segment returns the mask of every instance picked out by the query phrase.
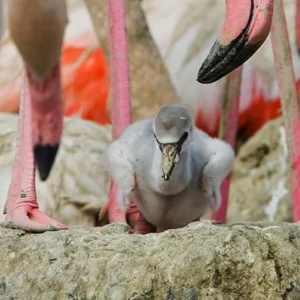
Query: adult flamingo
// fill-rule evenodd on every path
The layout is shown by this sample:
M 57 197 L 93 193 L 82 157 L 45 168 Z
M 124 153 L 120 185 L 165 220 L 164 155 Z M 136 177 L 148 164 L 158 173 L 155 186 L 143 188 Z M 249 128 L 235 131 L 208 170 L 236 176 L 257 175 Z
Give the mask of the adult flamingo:
M 32 1 L 30 6 L 26 1 L 11 0 L 9 4 L 9 25 L 12 37 L 25 63 L 25 72 L 22 87 L 20 106 L 20 116 L 14 168 L 6 205 L 4 211 L 7 215 L 7 220 L 28 231 L 43 231 L 49 229 L 67 228 L 66 226 L 47 216 L 39 210 L 36 197 L 35 182 L 35 161 L 42 180 L 46 180 L 51 170 L 59 145 L 62 132 L 62 116 L 63 105 L 60 84 L 60 51 L 67 19 L 65 2 L 57 0 L 53 1 Z
M 268 36 L 270 29 L 278 82 L 279 86 L 281 103 L 283 112 L 284 124 L 287 136 L 289 156 L 290 185 L 293 202 L 293 207 L 294 221 L 300 221 L 300 160 L 299 152 L 300 146 L 300 129 L 299 108 L 298 104 L 289 42 L 283 4 L 283 0 L 246 0 L 242 1 L 234 0 L 226 0 L 226 18 L 221 33 L 201 67 L 199 71 L 197 80 L 202 83 L 211 83 L 223 77 L 238 67 L 251 57 L 259 48 Z M 224 220 L 226 216 L 227 202 L 216 216 L 220 219 Z M 296 25 L 299 19 L 299 3 L 297 5 Z
M 29 6 L 26 0 L 10 0 L 9 5 L 9 25 L 12 37 L 25 63 L 25 74 L 23 79 L 20 106 L 20 116 L 16 156 L 11 183 L 5 210 L 7 220 L 25 230 L 39 232 L 67 228 L 67 226 L 47 216 L 39 210 L 35 187 L 35 161 L 37 164 L 41 179 L 46 180 L 51 170 L 59 145 L 62 131 L 63 105 L 61 94 L 60 63 L 59 63 L 64 32 L 67 21 L 67 13 L 65 1 L 57 0 L 50 0 L 46 1 L 36 0 L 31 1 Z M 112 75 L 114 79 L 113 84 L 113 91 L 116 101 L 116 108 L 123 106 L 127 107 L 127 113 L 121 115 L 125 116 L 115 128 L 120 128 L 121 124 L 125 127 L 130 120 L 129 83 L 124 13 L 124 1 L 107 0 L 109 17 L 111 26 L 112 57 L 113 67 Z M 112 118 L 116 120 L 116 114 Z

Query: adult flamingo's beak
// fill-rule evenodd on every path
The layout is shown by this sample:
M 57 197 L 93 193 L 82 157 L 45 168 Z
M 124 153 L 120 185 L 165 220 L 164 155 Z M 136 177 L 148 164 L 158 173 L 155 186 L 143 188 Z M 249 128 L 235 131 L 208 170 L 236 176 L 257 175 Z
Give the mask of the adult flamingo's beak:
M 226 15 L 220 36 L 216 41 L 210 51 L 207 57 L 204 61 L 198 73 L 197 81 L 201 83 L 211 83 L 220 79 L 241 65 L 251 57 L 256 52 L 266 39 L 269 33 L 271 27 L 273 11 L 274 0 L 226 0 Z

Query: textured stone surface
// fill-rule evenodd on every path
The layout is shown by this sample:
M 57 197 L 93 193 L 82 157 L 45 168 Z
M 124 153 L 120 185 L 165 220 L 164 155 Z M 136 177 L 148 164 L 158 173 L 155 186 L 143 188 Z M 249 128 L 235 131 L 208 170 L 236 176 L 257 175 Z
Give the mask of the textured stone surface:
M 161 234 L 150 234 L 145 236 L 129 234 L 130 230 L 126 225 L 114 224 L 102 228 L 84 229 L 73 229 L 57 232 L 49 232 L 42 234 L 26 234 L 21 231 L 0 227 L 0 299 L 94 299 L 123 300 L 127 299 L 144 300 L 148 299 L 189 300 L 203 299 L 208 300 L 261 300 L 300 299 L 300 225 L 285 224 L 281 226 L 252 224 L 247 225 L 219 226 L 198 222 L 179 230 L 171 230 Z
M 287 153 L 285 133 L 281 117 L 279 119 L 272 121 L 267 124 L 241 148 L 235 162 L 232 174 L 232 183 L 230 193 L 230 200 L 228 222 L 254 221 L 292 221 L 291 198 L 288 189 L 287 158 Z

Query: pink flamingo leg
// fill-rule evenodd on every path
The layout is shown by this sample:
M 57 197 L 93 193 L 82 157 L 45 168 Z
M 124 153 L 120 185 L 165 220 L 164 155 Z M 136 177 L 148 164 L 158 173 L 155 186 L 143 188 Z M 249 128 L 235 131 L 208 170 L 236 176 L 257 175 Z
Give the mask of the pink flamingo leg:
M 159 232 L 158 229 L 154 228 L 156 227 L 152 225 L 147 222 L 141 213 L 140 214 L 139 212 L 138 217 L 134 225 L 134 233 L 141 234 L 146 234 L 150 233 Z
M 109 222 L 121 222 L 126 223 L 126 213 L 120 209 L 116 200 L 117 191 L 117 187 L 113 180 L 111 181 L 109 193 L 109 198 L 106 204 L 104 205 L 99 214 L 99 219 L 100 221 L 107 215 Z
M 27 74 L 32 102 L 33 138 L 33 143 L 34 155 L 41 180 L 45 181 L 49 176 L 56 157 L 57 151 L 58 151 L 63 129 L 63 104 L 61 86 L 60 64 L 58 64 L 52 68 L 51 73 L 43 80 L 37 79 L 32 71 L 27 66 Z
M 127 44 L 126 31 L 125 8 L 125 0 L 121 0 L 117 1 L 113 0 L 107 0 L 109 23 L 110 50 L 111 60 L 112 84 L 112 113 L 113 139 L 117 139 L 125 128 L 130 125 L 131 121 L 130 85 L 129 82 L 129 64 Z M 101 219 L 107 213 L 109 222 L 126 222 L 126 215 L 133 224 L 136 217 L 130 215 L 135 215 L 137 210 L 136 206 L 132 203 L 131 207 L 127 214 L 120 209 L 116 201 L 116 194 L 117 188 L 113 181 L 110 188 L 108 202 L 100 213 L 99 218 Z
M 113 138 L 116 139 L 120 136 L 124 129 L 131 124 L 131 110 L 130 95 L 129 72 L 129 62 L 127 45 L 126 32 L 125 9 L 125 0 L 113 1 L 115 0 L 107 0 L 109 22 L 111 66 L 112 74 L 112 97 L 113 101 L 112 104 L 113 134 Z
M 287 137 L 287 143 L 289 155 L 289 163 L 290 183 L 293 206 L 293 213 L 294 221 L 300 221 L 300 125 L 299 106 L 297 97 L 296 88 L 289 41 L 285 16 L 282 0 L 275 0 L 273 20 L 271 30 L 271 37 L 275 61 L 276 71 L 282 107 L 284 124 Z
M 119 1 L 107 0 L 109 23 L 110 53 L 111 57 L 110 60 L 112 76 L 111 82 L 112 90 L 112 123 L 113 139 L 117 139 L 125 128 L 131 123 L 131 108 L 129 90 L 130 92 L 129 77 L 129 65 L 126 35 L 125 6 L 124 0 Z M 100 220 L 107 213 L 109 222 L 126 222 L 126 213 L 121 210 L 118 205 L 116 200 L 117 188 L 114 182 L 111 182 L 108 203 L 101 211 L 99 216 Z
M 240 98 L 241 77 L 242 73 L 242 66 L 233 71 L 228 75 L 226 79 L 226 83 L 224 89 L 224 93 L 222 101 L 222 111 L 220 123 L 219 138 L 224 140 L 230 144 L 233 148 L 235 147 L 236 135 L 238 123 L 239 106 Z M 212 214 L 211 218 L 218 222 L 226 223 L 227 210 L 228 204 L 228 200 L 230 184 L 230 173 L 222 183 L 221 187 L 221 191 L 222 201 L 220 209 L 216 212 Z
M 33 154 L 32 127 L 32 106 L 28 80 L 26 75 L 22 83 L 22 88 L 20 106 L 20 112 L 15 162 L 14 166 L 12 180 L 9 189 L 8 197 L 5 209 L 6 215 L 7 213 L 6 219 L 15 225 L 27 231 L 36 232 L 42 232 L 48 230 L 54 230 L 67 228 L 67 226 L 43 214 L 39 209 L 36 197 L 35 180 L 35 167 Z

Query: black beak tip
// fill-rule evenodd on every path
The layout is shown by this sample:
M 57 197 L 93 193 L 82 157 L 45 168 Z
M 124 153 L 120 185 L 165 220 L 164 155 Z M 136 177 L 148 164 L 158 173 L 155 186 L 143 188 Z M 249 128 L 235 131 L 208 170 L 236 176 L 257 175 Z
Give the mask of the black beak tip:
M 202 65 L 199 70 L 196 80 L 197 81 L 200 83 L 205 84 L 211 83 L 217 80 L 217 79 L 207 76 L 208 75 L 207 73 L 207 69 L 206 71 L 204 67 L 203 69 L 203 65 Z
M 225 46 L 220 44 L 221 43 L 216 42 L 211 51 L 199 69 L 197 77 L 197 82 L 205 84 L 212 83 L 222 78 L 240 66 L 245 62 L 259 49 L 263 42 L 259 42 L 254 44 L 247 44 L 247 46 L 243 40 L 235 48 L 229 45 Z
M 59 148 L 59 145 L 36 145 L 34 148 L 34 155 L 37 166 L 41 180 L 44 181 L 49 177 L 50 173 L 56 157 L 57 152 Z

